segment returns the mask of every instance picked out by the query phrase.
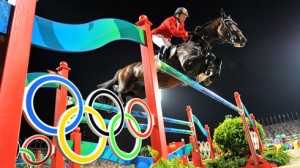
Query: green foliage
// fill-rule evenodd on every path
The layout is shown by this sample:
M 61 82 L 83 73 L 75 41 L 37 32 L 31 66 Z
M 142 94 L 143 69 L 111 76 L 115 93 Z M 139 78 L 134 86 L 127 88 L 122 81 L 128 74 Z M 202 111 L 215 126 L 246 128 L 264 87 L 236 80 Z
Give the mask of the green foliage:
M 290 162 L 291 156 L 284 152 L 283 148 L 282 147 L 280 148 L 279 149 L 275 151 L 276 150 L 269 150 L 264 152 L 262 156 L 264 156 L 262 157 L 269 161 L 279 161 L 284 165 L 285 165 Z
M 129 168 L 135 168 L 135 166 L 136 165 L 132 164 L 127 167 Z
M 140 151 L 140 155 L 146 157 L 152 157 L 153 159 L 157 158 L 159 154 L 158 151 L 154 150 L 151 146 L 147 145 L 148 146 L 143 146 Z
M 143 146 L 140 150 L 140 155 L 144 157 L 151 157 L 150 151 L 148 150 L 149 146 L 147 145 L 148 146 Z
M 174 158 L 170 160 L 170 161 L 164 158 L 160 158 L 156 163 L 151 165 L 150 168 L 175 168 L 173 167 L 180 168 L 194 168 L 194 166 L 190 164 L 182 164 L 180 158 L 174 157 Z M 147 156 L 150 155 L 153 159 L 157 158 L 159 154 L 158 151 L 154 150 L 152 147 L 147 145 L 142 148 L 140 154 L 143 156 Z M 142 154 L 143 152 L 143 155 Z
M 173 167 L 180 168 L 192 168 L 196 167 L 190 164 L 182 164 L 180 160 L 180 158 L 176 157 L 174 157 L 174 158 L 170 160 L 170 161 L 164 158 L 160 158 L 156 163 L 151 165 L 150 168 L 175 168 Z
M 226 153 L 228 152 L 237 155 L 243 154 L 245 151 L 249 151 L 248 142 L 247 142 L 243 126 L 242 121 L 240 117 L 236 117 L 234 118 L 228 118 L 224 120 L 224 122 L 217 127 L 214 132 L 214 141 L 222 152 Z M 266 135 L 264 130 L 263 129 L 262 125 L 256 122 L 256 125 L 258 129 L 261 139 L 264 139 Z M 247 120 L 248 126 L 251 131 L 252 127 L 248 119 Z
M 246 165 L 248 159 L 244 157 L 241 158 L 237 157 L 229 157 L 221 156 L 217 158 L 206 163 L 205 164 L 206 167 L 209 168 L 238 168 L 242 167 Z
M 148 151 L 149 151 L 151 156 L 152 156 L 153 159 L 156 159 L 157 158 L 159 154 L 158 151 L 154 150 L 151 146 L 147 146 Z

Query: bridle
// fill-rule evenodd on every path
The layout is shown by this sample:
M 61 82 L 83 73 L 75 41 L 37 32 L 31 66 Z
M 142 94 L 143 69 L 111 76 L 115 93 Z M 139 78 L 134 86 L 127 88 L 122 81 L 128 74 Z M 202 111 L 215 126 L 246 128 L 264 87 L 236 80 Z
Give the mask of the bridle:
M 233 30 L 228 26 L 228 22 L 230 22 L 235 25 L 237 26 L 237 23 L 235 22 L 229 17 L 223 18 L 225 17 L 221 17 L 219 18 L 221 23 L 220 29 L 223 26 L 227 31 L 227 38 L 219 37 L 221 36 L 216 37 L 212 37 L 212 40 L 218 43 L 222 44 L 226 42 L 230 43 L 231 44 L 235 44 L 235 40 L 237 40 L 237 35 L 235 34 L 241 32 L 237 27 L 237 30 Z M 205 51 L 204 49 L 204 53 L 209 53 L 212 48 L 214 44 L 215 43 L 210 44 L 212 43 L 208 42 L 208 37 L 206 36 L 201 35 L 201 37 L 199 37 L 202 41 L 208 44 L 208 47 Z M 215 21 L 210 21 L 210 22 L 204 25 L 201 29 L 199 33 L 196 34 L 198 34 L 203 30 L 204 30 L 205 27 L 209 25 Z M 190 42 L 192 38 L 190 38 L 188 42 L 188 43 Z M 200 44 L 200 42 L 197 43 Z M 236 33 L 232 33 L 235 32 L 236 32 Z
M 222 25 L 226 28 L 227 32 L 227 37 L 229 37 L 225 40 L 231 44 L 234 44 L 236 39 L 238 38 L 236 34 L 233 33 L 233 31 L 227 24 L 228 21 L 232 22 L 233 24 L 237 26 L 237 23 L 233 21 L 230 17 L 226 18 L 221 17 L 220 20 Z M 238 28 L 236 32 L 241 32 Z M 220 39 L 220 40 L 224 41 L 221 39 Z

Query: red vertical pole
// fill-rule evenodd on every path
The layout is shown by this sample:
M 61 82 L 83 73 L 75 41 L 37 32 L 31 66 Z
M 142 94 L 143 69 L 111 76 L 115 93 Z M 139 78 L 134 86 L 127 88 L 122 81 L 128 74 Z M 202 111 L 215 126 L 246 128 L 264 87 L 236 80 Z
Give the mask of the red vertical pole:
M 214 153 L 212 143 L 212 139 L 210 134 L 210 130 L 208 126 L 209 125 L 205 125 L 205 129 L 207 132 L 208 133 L 207 140 L 210 146 L 210 152 L 211 158 L 212 160 L 216 157 L 214 157 Z
M 73 139 L 73 151 L 78 154 L 80 154 L 81 150 L 81 138 L 80 127 L 78 127 L 71 133 L 70 138 L 72 141 Z M 69 167 L 72 168 L 80 168 L 80 164 L 75 164 L 77 163 L 70 162 Z
M 164 129 L 163 117 L 162 112 L 161 103 L 158 98 L 157 94 L 154 94 L 159 92 L 158 79 L 157 80 L 156 66 L 154 58 L 154 53 L 152 41 L 152 35 L 150 27 L 152 24 L 145 15 L 141 15 L 139 20 L 136 24 L 144 30 L 145 34 L 145 45 L 140 45 L 141 48 L 142 62 L 144 73 L 144 78 L 146 97 L 147 103 L 154 117 L 154 122 L 155 124 L 151 136 L 151 142 L 152 148 L 158 151 L 159 155 L 156 160 L 162 157 L 168 159 L 166 137 Z
M 0 78 L 0 116 L 1 120 L 0 125 L 0 149 L 7 149 L 5 155 L 1 155 L 0 160 L 0 167 L 15 167 L 17 150 L 20 128 L 22 112 L 22 103 L 28 66 L 30 52 L 32 33 L 36 4 L 36 0 L 17 0 L 13 15 L 13 16 L 6 54 L 6 58 L 0 60 L 4 60 L 2 75 Z
M 260 135 L 256 126 L 256 122 L 255 118 L 253 114 L 250 114 L 250 116 L 252 120 L 254 123 L 254 125 L 252 127 L 258 138 L 259 142 L 259 149 L 261 155 L 262 153 L 263 155 L 264 151 L 261 139 Z
M 251 138 L 250 131 L 248 125 L 246 121 L 245 113 L 244 112 L 240 113 L 240 115 L 243 123 L 245 134 L 246 134 L 246 138 L 248 142 L 249 148 L 251 152 L 251 158 L 249 160 L 253 159 L 255 165 L 258 165 L 259 164 L 256 156 L 256 149 L 255 151 L 254 146 Z M 234 95 L 236 102 L 238 107 L 243 110 L 243 107 L 241 101 L 240 96 L 238 92 L 235 92 Z
M 62 113 L 66 111 L 67 99 L 67 88 L 61 85 L 57 90 L 56 93 L 55 111 L 54 118 L 54 126 L 56 126 L 58 122 L 59 117 L 63 114 Z M 63 155 L 61 152 L 57 143 L 57 139 L 54 135 L 52 143 L 55 147 L 55 152 L 51 158 L 52 162 L 51 163 L 51 168 L 63 168 L 64 166 L 64 162 Z M 68 74 L 69 70 L 71 70 L 66 62 L 61 62 L 59 67 L 56 69 L 59 75 L 60 75 L 65 78 L 68 78 Z
M 190 128 L 193 133 L 194 134 L 189 137 L 189 139 L 191 144 L 193 145 L 192 158 L 194 166 L 199 167 L 199 166 L 204 168 L 205 166 L 203 165 L 201 156 L 200 149 L 198 143 L 197 136 L 196 132 L 192 115 L 192 110 L 190 106 L 188 106 L 187 105 L 186 110 L 188 117 L 188 119 L 191 124 Z
M 42 155 L 41 150 L 38 150 L 37 157 L 37 161 L 41 161 L 42 159 Z M 36 168 L 40 168 L 42 166 L 36 166 Z

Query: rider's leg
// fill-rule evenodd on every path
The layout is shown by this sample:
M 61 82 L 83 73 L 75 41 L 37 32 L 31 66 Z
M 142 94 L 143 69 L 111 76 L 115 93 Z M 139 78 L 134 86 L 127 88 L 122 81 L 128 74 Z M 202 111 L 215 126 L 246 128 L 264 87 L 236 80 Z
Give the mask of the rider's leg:
M 208 75 L 212 75 L 215 67 L 215 63 L 214 65 L 216 59 L 215 55 L 212 53 L 208 53 L 206 56 L 206 63 L 207 67 L 205 73 L 205 75 L 210 76 Z
M 153 43 L 157 45 L 159 48 L 160 46 L 159 54 L 158 52 L 158 57 L 160 60 L 164 60 L 168 59 L 168 55 L 166 54 L 169 49 L 170 45 L 171 46 L 173 45 L 165 38 L 161 35 L 159 34 L 153 34 L 152 37 Z
M 165 60 L 169 59 L 168 49 L 169 51 L 170 47 L 168 46 L 162 46 L 160 49 L 159 53 L 158 54 L 158 58 L 161 60 Z

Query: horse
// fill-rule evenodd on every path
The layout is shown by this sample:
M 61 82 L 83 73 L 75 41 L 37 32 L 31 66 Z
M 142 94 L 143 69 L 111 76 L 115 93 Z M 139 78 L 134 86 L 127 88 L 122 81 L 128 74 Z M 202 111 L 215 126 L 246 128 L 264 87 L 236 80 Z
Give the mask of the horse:
M 219 76 L 213 73 L 218 68 L 221 68 L 221 63 L 220 59 L 213 60 L 215 65 L 212 74 L 208 75 L 204 75 L 207 69 L 207 62 L 206 60 L 207 56 L 214 56 L 211 51 L 214 44 L 223 44 L 227 43 L 232 45 L 235 47 L 243 47 L 247 41 L 242 32 L 238 27 L 237 23 L 233 21 L 229 15 L 226 15 L 223 9 L 221 9 L 221 17 L 220 17 L 205 24 L 201 27 L 197 26 L 188 41 L 175 46 L 175 53 L 167 60 L 165 62 L 182 73 L 200 83 L 205 79 L 206 85 L 210 84 Z M 125 102 L 127 97 L 138 98 L 145 99 L 145 92 L 144 79 L 142 62 L 135 62 L 117 71 L 112 79 L 98 85 L 97 88 L 105 88 L 115 92 L 122 101 Z M 160 89 L 173 88 L 182 85 L 182 82 L 169 75 L 160 71 L 157 71 L 158 83 Z M 102 98 L 97 99 L 104 103 Z

